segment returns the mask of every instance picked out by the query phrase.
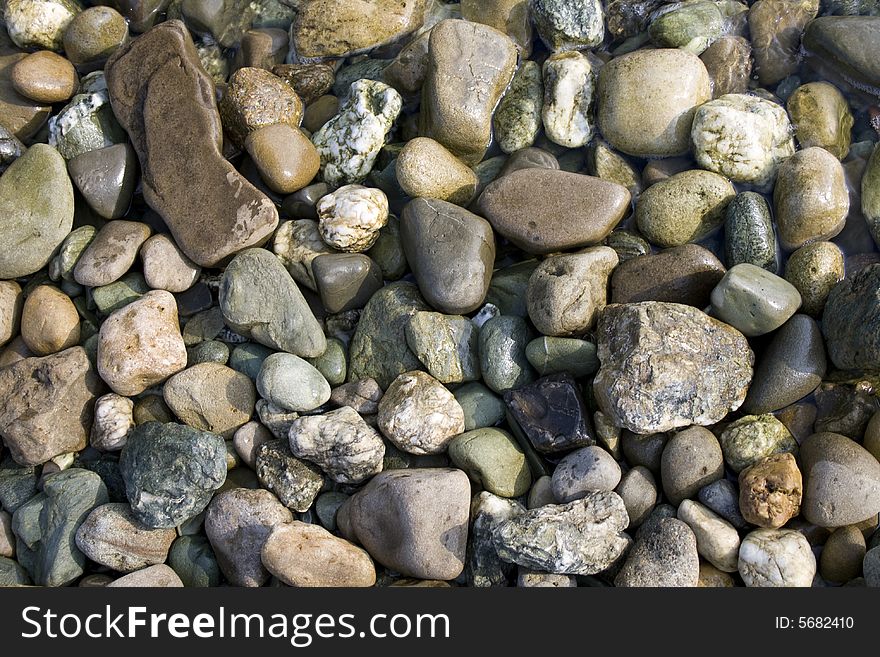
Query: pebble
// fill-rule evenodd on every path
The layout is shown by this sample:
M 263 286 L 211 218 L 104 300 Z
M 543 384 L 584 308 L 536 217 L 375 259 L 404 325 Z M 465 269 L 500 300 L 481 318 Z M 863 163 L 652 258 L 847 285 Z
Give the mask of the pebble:
M 158 234 L 148 238 L 140 247 L 139 254 L 142 262 L 145 281 L 150 288 L 166 290 L 173 293 L 179 293 L 188 290 L 196 283 L 201 272 L 201 268 L 190 260 L 179 248 L 171 237 L 166 234 Z
M 597 139 L 588 146 L 586 167 L 589 174 L 611 182 L 617 183 L 627 188 L 634 199 L 641 193 L 643 186 L 640 173 L 626 157 L 616 152 L 604 141 Z M 614 247 L 614 239 L 609 236 L 610 242 L 606 239 L 606 245 Z M 623 247 L 627 242 L 625 236 L 618 246 Z M 638 238 L 630 242 L 634 247 L 638 242 Z
M 388 217 L 388 199 L 382 190 L 356 185 L 346 185 L 322 197 L 317 203 L 316 207 L 319 218 L 319 234 L 326 244 L 335 249 L 356 253 L 368 250 L 378 238 L 378 231 L 386 224 Z
M 244 146 L 247 137 L 260 128 L 280 124 L 287 125 L 294 129 L 298 128 L 302 117 L 303 103 L 292 87 L 265 69 L 249 67 L 239 69 L 232 74 L 218 108 L 225 132 L 239 148 Z
M 750 9 L 748 19 L 756 71 L 760 84 L 766 87 L 774 84 L 797 71 L 801 60 L 800 45 L 800 37 L 809 21 L 815 17 L 818 10 L 817 3 L 795 0 L 759 0 Z
M 348 406 L 363 415 L 375 415 L 378 411 L 378 404 L 384 394 L 382 390 L 374 379 L 368 378 L 347 383 L 336 387 L 331 390 L 330 402 L 338 406 Z
M 104 224 L 81 254 L 73 271 L 74 280 L 82 286 L 97 287 L 113 283 L 128 271 L 136 260 L 139 248 L 150 235 L 151 231 L 149 226 L 143 223 L 121 220 L 114 220 Z
M 516 316 L 499 315 L 490 319 L 481 327 L 479 335 L 479 348 L 480 366 L 484 383 L 495 392 L 500 393 L 527 385 L 535 379 L 535 375 L 525 355 L 525 347 L 534 335 L 524 319 Z
M 465 431 L 470 431 L 499 424 L 505 418 L 505 407 L 503 401 L 484 385 L 478 382 L 470 382 L 457 387 L 453 393 L 464 413 L 464 423 Z
M 867 586 L 874 588 L 880 587 L 880 549 L 875 547 L 868 550 L 863 561 L 863 570 L 865 581 Z
M 643 524 L 640 530 L 642 534 L 636 539 L 614 581 L 616 587 L 696 587 L 699 579 L 699 559 L 696 536 L 687 524 L 675 518 L 667 517 L 655 523 Z
M 0 369 L 0 434 L 13 459 L 21 465 L 35 465 L 43 463 L 59 455 L 84 449 L 87 444 L 93 402 L 103 389 L 85 349 L 75 346 L 55 354 L 43 357 L 26 357 Z
M 244 141 L 244 147 L 253 160 L 263 180 L 272 191 L 281 194 L 290 194 L 304 188 L 314 179 L 320 168 L 320 157 L 316 148 L 298 126 L 287 123 L 275 123 L 261 126 L 248 133 Z
M 729 424 L 721 434 L 720 441 L 726 463 L 737 473 L 768 456 L 786 452 L 796 454 L 798 445 L 786 426 L 772 414 L 763 415 L 747 415 Z
M 221 436 L 175 423 L 148 422 L 139 425 L 133 430 L 121 452 L 119 466 L 125 485 L 126 494 L 136 520 L 151 528 L 167 528 L 176 526 L 201 512 L 209 503 L 213 494 L 224 482 L 226 475 L 226 448 Z
M 789 529 L 772 529 L 760 528 L 751 532 L 743 538 L 739 552 L 738 571 L 747 587 L 811 587 L 816 571 L 816 560 L 806 538 L 800 532 Z
M 317 357 L 326 350 L 326 338 L 301 292 L 276 256 L 264 249 L 248 249 L 238 254 L 228 265 L 221 279 L 218 293 L 219 303 L 224 319 L 229 327 L 239 333 L 271 348 L 286 351 L 301 357 Z M 269 297 L 275 301 L 269 305 L 263 301 Z
M 521 63 L 512 80 L 509 88 L 499 103 L 493 118 L 493 132 L 499 146 L 504 153 L 511 153 L 532 146 L 537 138 L 543 122 L 542 116 L 545 90 L 542 78 L 542 69 L 536 62 L 527 60 Z
M 746 191 L 737 194 L 727 207 L 724 227 L 725 237 L 724 244 L 726 265 L 731 268 L 739 264 L 748 263 L 762 268 L 774 274 L 779 273 L 778 245 L 769 206 L 763 196 L 755 192 Z
M 710 564 L 701 560 L 698 587 L 709 588 L 729 588 L 735 586 L 735 581 L 731 575 L 725 572 L 719 570 Z
M 513 437 L 504 430 L 493 428 L 481 428 L 474 430 L 466 431 L 453 439 L 448 446 L 449 457 L 453 464 L 468 474 L 472 481 L 490 493 L 505 498 L 519 497 L 528 492 L 532 482 L 532 478 L 526 458 Z
M 811 82 L 797 88 L 787 100 L 786 107 L 791 118 L 799 145 L 803 149 L 816 146 L 824 148 L 840 160 L 846 157 L 850 149 L 851 131 L 854 121 L 846 99 L 835 86 L 826 82 Z
M 253 420 L 246 423 L 237 429 L 233 437 L 233 443 L 235 451 L 244 463 L 254 471 L 256 468 L 256 452 L 260 445 L 273 439 L 272 433 L 264 426 L 258 422 Z
M 866 267 L 835 285 L 829 293 L 822 319 L 822 329 L 828 354 L 833 364 L 840 369 L 875 369 L 880 367 L 880 340 L 875 329 L 880 319 L 880 265 L 874 264 Z M 861 318 L 857 323 L 852 320 L 856 317 Z
M 727 179 L 713 172 L 700 170 L 688 170 L 674 175 L 651 186 L 642 193 L 637 202 L 635 214 L 638 229 L 647 240 L 658 247 L 673 247 L 696 241 L 710 234 L 724 222 L 726 208 L 735 196 L 735 189 Z
M 864 216 L 870 233 L 875 243 L 880 245 L 880 192 L 880 182 L 878 178 L 880 171 L 880 149 L 875 147 L 868 159 L 862 178 L 860 187 L 861 195 L 861 209 Z
M 21 337 L 30 351 L 37 356 L 45 356 L 56 353 L 77 345 L 80 341 L 81 331 L 79 314 L 70 298 L 52 285 L 40 285 L 31 291 L 25 300 L 21 310 Z
M 492 115 L 514 74 L 517 61 L 517 48 L 513 41 L 505 34 L 486 25 L 448 18 L 432 27 L 429 44 L 420 121 L 421 134 L 436 140 L 471 167 L 482 160 L 490 144 L 492 135 Z
M 23 504 L 38 494 L 36 468 L 32 466 L 23 466 L 7 455 L 0 462 L 0 503 L 7 512 L 13 513 Z
M 339 508 L 336 521 L 344 538 L 358 541 L 377 562 L 406 576 L 422 579 L 453 580 L 461 574 L 465 565 L 470 499 L 470 485 L 467 475 L 460 470 L 445 468 L 413 468 L 379 473 Z
M 543 377 L 527 385 L 512 389 L 504 393 L 504 400 L 511 416 L 531 444 L 538 452 L 551 455 L 595 444 L 589 413 L 580 390 L 572 375 L 566 372 Z
M 866 428 L 863 440 L 863 447 L 868 451 L 880 462 L 880 412 L 873 415 Z
M 5 511 L 0 511 L 0 557 L 12 559 L 15 555 L 15 537 L 12 530 L 12 518 L 11 514 Z
M 629 519 L 629 528 L 637 528 L 643 523 L 657 503 L 658 491 L 655 479 L 650 470 L 642 466 L 635 466 L 623 474 L 618 485 L 614 490 L 622 499 L 626 508 Z
M 125 215 L 130 206 L 132 198 L 139 181 L 137 156 L 132 146 L 127 143 L 120 143 L 81 153 L 68 160 L 68 171 L 72 180 L 92 210 L 105 219 L 117 219 Z
M 520 0 L 462 0 L 461 5 L 462 17 L 467 20 L 484 24 L 506 33 L 517 45 L 523 57 L 528 57 L 531 51 L 532 33 L 532 27 L 527 8 Z
M 493 533 L 493 542 L 500 558 L 530 569 L 553 574 L 590 575 L 603 571 L 616 561 L 630 545 L 630 540 L 623 531 L 629 521 L 622 499 L 614 492 L 594 492 L 581 499 L 562 505 L 550 504 L 529 510 L 500 524 Z
M 529 362 L 541 376 L 563 372 L 567 372 L 576 377 L 585 376 L 595 373 L 599 369 L 599 364 L 596 354 L 596 347 L 594 343 L 576 338 L 572 338 L 541 336 L 530 341 L 526 346 L 526 356 Z
M 562 337 L 584 334 L 594 325 L 597 315 L 606 306 L 608 281 L 612 271 L 618 264 L 618 256 L 611 247 L 600 246 L 590 248 L 574 254 L 547 257 L 534 271 L 530 277 L 526 294 L 529 317 L 536 329 L 544 335 Z
M 748 263 L 742 263 L 730 268 L 711 293 L 712 311 L 717 317 L 740 331 L 748 337 L 760 336 L 778 329 L 798 310 L 801 304 L 801 298 L 796 288 L 784 279 L 758 266 Z
M 0 279 L 12 279 L 30 275 L 45 267 L 72 228 L 74 211 L 73 189 L 67 174 L 64 160 L 55 149 L 44 144 L 34 144 L 8 167 L 0 179 L 0 271 Z
M 530 13 L 539 36 L 550 51 L 577 50 L 598 46 L 602 41 L 605 33 L 603 21 L 604 17 L 602 3 L 597 0 L 533 0 L 530 4 Z
M 0 281 L 0 346 L 4 345 L 19 334 L 21 316 L 24 300 L 20 286 L 14 281 Z
M 331 387 L 344 383 L 347 375 L 347 362 L 346 345 L 338 338 L 332 337 L 327 340 L 327 349 L 319 357 L 307 359 L 307 362 L 320 372 Z
M 63 102 L 69 99 L 76 91 L 78 80 L 74 67 L 68 60 L 50 51 L 45 50 L 33 53 L 21 59 L 11 69 L 11 82 L 15 90 L 23 96 L 36 102 L 49 104 Z
M 751 184 L 766 191 L 771 186 L 781 163 L 794 153 L 795 148 L 791 124 L 784 108 L 771 101 L 753 95 L 741 94 L 728 94 L 700 106 L 695 112 L 691 134 L 694 145 L 694 155 L 699 166 L 724 176 L 734 182 Z
M 9 36 L 18 47 L 24 49 L 43 49 L 57 51 L 63 50 L 63 35 L 65 30 L 77 14 L 82 11 L 82 6 L 75 0 L 8 0 L 4 8 L 4 20 Z
M 630 193 L 620 185 L 580 174 L 545 168 L 528 168 L 509 173 L 488 184 L 476 203 L 477 211 L 488 219 L 496 231 L 529 254 L 543 254 L 597 244 L 605 238 L 630 209 Z M 545 193 L 546 189 L 554 189 L 552 196 Z
M 737 571 L 738 563 L 738 554 L 740 546 L 740 538 L 734 526 L 698 502 L 691 500 L 685 500 L 678 506 L 677 517 L 688 525 L 694 533 L 697 541 L 697 550 L 700 555 L 721 571 L 731 573 Z
M 196 429 L 217 434 L 227 439 L 231 439 L 236 430 L 247 422 L 253 413 L 256 397 L 254 385 L 249 377 L 222 364 L 214 362 L 204 362 L 192 366 L 170 377 L 163 386 L 163 396 L 167 405 L 182 422 Z
M 382 471 L 385 446 L 380 435 L 350 406 L 344 407 L 319 415 L 301 417 L 294 420 L 289 431 L 290 448 L 294 456 L 308 460 L 316 464 L 335 482 L 345 484 L 359 484 Z
M 380 430 L 400 449 L 411 454 L 433 454 L 445 451 L 453 437 L 464 432 L 464 416 L 463 411 L 453 395 L 438 381 L 424 372 L 414 371 L 399 375 L 387 389 L 379 404 L 378 423 Z
M 724 473 L 724 464 L 721 446 L 713 434 L 707 429 L 697 426 L 693 426 L 672 436 L 663 449 L 660 468 L 660 477 L 664 492 L 671 503 L 677 505 L 688 499 L 693 499 L 702 488 L 723 477 Z
M 141 524 L 134 516 L 128 504 L 112 503 L 100 506 L 91 511 L 76 532 L 76 545 L 89 559 L 118 572 L 129 573 L 153 565 L 164 563 L 168 556 L 168 552 L 177 535 L 174 529 L 151 529 Z
M 554 54 L 547 58 L 542 67 L 544 90 L 544 100 L 541 116 L 547 138 L 554 143 L 569 148 L 576 148 L 586 145 L 593 135 L 592 114 L 595 92 L 595 76 L 589 59 L 578 51 L 568 51 Z
M 711 87 L 708 72 L 697 56 L 679 49 L 641 49 L 615 58 L 599 70 L 597 90 L 597 118 L 599 130 L 612 147 L 624 153 L 639 157 L 661 157 L 681 155 L 689 151 L 691 127 L 695 109 L 711 98 Z M 653 117 L 649 125 L 643 120 L 646 116 Z
M 467 205 L 473 197 L 476 191 L 478 180 L 474 171 L 438 142 L 426 137 L 418 137 L 407 142 L 398 155 L 395 169 L 398 183 L 407 195 L 414 198 L 420 197 L 439 200 L 463 206 Z
M 300 587 L 372 587 L 376 581 L 375 567 L 369 554 L 346 540 L 336 537 L 322 527 L 295 521 L 290 523 L 275 526 L 264 543 L 261 552 L 262 563 L 270 573 L 289 586 Z
M 717 39 L 699 55 L 707 70 L 711 81 L 714 99 L 732 93 L 741 94 L 747 91 L 752 72 L 752 48 L 749 41 L 741 36 L 727 35 Z
M 65 160 L 70 160 L 79 155 L 125 142 L 125 131 L 118 122 L 110 103 L 110 96 L 101 78 L 101 85 L 92 91 L 79 93 L 72 98 L 57 115 L 51 118 L 48 123 L 48 145 L 55 147 Z
M 551 485 L 554 497 L 562 505 L 584 497 L 589 493 L 615 490 L 621 478 L 621 468 L 607 451 L 597 446 L 588 446 L 570 452 L 556 465 L 551 480 Z
M 399 93 L 384 83 L 365 79 L 352 83 L 348 99 L 341 103 L 336 114 L 312 135 L 312 141 L 319 153 L 321 160 L 321 173 L 325 182 L 334 187 L 363 182 L 372 168 L 389 132 L 402 109 L 402 99 Z
M 124 447 L 135 425 L 134 414 L 134 403 L 131 399 L 113 393 L 109 393 L 100 397 L 95 401 L 94 412 L 94 417 L 89 440 L 91 447 L 103 451 L 119 451 Z
M 826 542 L 819 559 L 819 572 L 824 580 L 834 583 L 845 583 L 854 579 L 862 574 L 862 566 L 866 553 L 865 539 L 861 531 L 856 527 L 852 526 L 842 527 L 834 531 Z
M 811 147 L 797 152 L 780 165 L 774 190 L 774 203 L 780 242 L 785 250 L 794 250 L 809 242 L 827 240 L 839 234 L 844 226 L 850 205 L 843 168 L 835 157 L 823 148 Z
M 164 564 L 157 564 L 123 576 L 105 585 L 109 588 L 114 588 L 118 587 L 123 588 L 133 587 L 152 588 L 169 588 L 184 587 L 183 583 L 174 571 L 168 566 Z
M 796 402 L 811 393 L 819 386 L 827 371 L 825 351 L 819 326 L 815 320 L 804 314 L 795 314 L 778 330 L 756 364 L 754 378 L 742 407 L 743 412 L 759 414 L 777 411 Z
M 651 254 L 639 255 L 623 261 L 613 269 L 610 280 L 611 303 L 635 303 L 645 301 L 659 301 L 690 305 L 701 309 L 709 305 L 710 293 L 726 273 L 724 266 L 710 250 L 695 244 L 685 244 Z
M 484 301 L 490 284 L 496 253 L 494 236 L 491 224 L 481 217 L 446 201 L 418 198 L 406 205 L 401 216 L 400 235 L 403 250 L 424 299 L 437 310 L 449 314 L 465 314 L 476 310 Z
M 171 547 L 168 557 L 168 564 L 175 572 L 186 587 L 208 587 L 220 585 L 221 575 L 217 560 L 209 542 L 205 537 L 198 535 L 194 536 L 182 536 L 175 540 Z
M 617 425 L 638 433 L 660 432 L 691 425 L 711 425 L 742 404 L 752 377 L 753 355 L 744 336 L 734 329 L 689 306 L 658 302 L 643 302 L 608 306 L 600 317 L 597 328 L 600 369 L 592 386 L 600 409 Z M 689 390 L 687 398 L 682 398 L 682 389 Z M 675 334 L 675 341 L 666 338 Z
M 335 250 L 326 244 L 321 237 L 318 221 L 309 219 L 298 219 L 300 220 L 282 222 L 274 234 L 272 249 L 287 269 L 292 278 L 298 283 L 312 290 L 317 290 L 311 264 L 318 255 L 335 253 Z M 320 195 L 325 196 L 325 192 Z
M 418 312 L 410 318 L 406 328 L 406 340 L 411 350 L 425 366 L 431 375 L 444 384 L 472 381 L 480 378 L 478 350 L 478 328 L 466 317 L 430 312 Z
M 110 55 L 129 39 L 128 24 L 121 14 L 110 6 L 95 6 L 78 13 L 66 28 L 63 35 L 63 44 L 66 57 L 75 65 L 85 72 L 98 69 L 103 66 Z
M 804 479 L 804 491 L 801 512 L 806 520 L 822 527 L 839 527 L 861 522 L 875 515 L 880 509 L 880 463 L 863 447 L 846 437 L 839 434 L 825 432 L 813 434 L 800 445 L 800 461 Z
M 292 411 L 303 412 L 314 410 L 330 399 L 330 385 L 317 369 L 304 360 L 292 354 L 284 353 L 275 353 L 268 356 L 263 362 L 256 380 L 257 391 L 263 398 L 281 408 Z
M 469 586 L 482 588 L 508 586 L 516 566 L 500 558 L 493 543 L 493 535 L 497 527 L 502 523 L 525 512 L 525 508 L 519 502 L 502 498 L 484 491 L 474 497 L 471 506 L 472 528 L 469 538 L 469 546 L 465 571 L 465 577 Z
M 307 107 L 312 104 L 319 98 L 328 93 L 333 86 L 334 78 L 334 70 L 332 66 L 324 63 L 300 64 L 287 64 L 279 63 L 269 67 L 271 72 L 292 86 Z M 273 29 L 272 34 L 273 38 L 277 35 Z M 261 36 L 259 40 L 264 40 L 266 36 Z
M 26 570 L 17 562 L 9 558 L 4 557 L 0 557 L 0 586 L 4 587 L 11 587 L 26 586 L 31 584 L 30 578 Z
M 319 469 L 310 463 L 294 457 L 290 449 L 288 438 L 282 438 L 265 442 L 256 449 L 256 472 L 261 486 L 275 494 L 284 506 L 294 511 L 302 513 L 310 508 L 324 484 L 324 479 Z M 288 434 L 289 428 L 283 433 Z

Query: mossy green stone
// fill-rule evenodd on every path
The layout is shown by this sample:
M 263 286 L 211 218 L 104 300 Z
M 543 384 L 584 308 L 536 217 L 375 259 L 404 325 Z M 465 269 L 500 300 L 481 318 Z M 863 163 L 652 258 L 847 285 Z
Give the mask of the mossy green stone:
M 185 535 L 175 540 L 169 552 L 168 559 L 168 565 L 177 573 L 185 587 L 215 587 L 220 585 L 221 577 L 220 569 L 210 544 L 205 536 L 195 535 Z
M 245 374 L 252 379 L 256 379 L 262 366 L 263 361 L 275 351 L 257 343 L 243 343 L 236 346 L 231 353 L 228 364 L 233 369 Z
M 566 371 L 577 377 L 586 376 L 597 371 L 599 367 L 596 345 L 588 341 L 575 338 L 541 336 L 528 343 L 525 354 L 528 360 L 541 376 Z
M 520 317 L 528 317 L 528 311 L 526 296 L 526 292 L 531 275 L 539 263 L 535 260 L 529 260 L 495 271 L 491 280 L 485 302 L 495 305 L 503 315 L 512 315 Z
M 802 300 L 801 311 L 813 316 L 818 316 L 822 313 L 829 294 L 834 286 L 845 277 L 845 260 L 842 250 L 834 243 L 819 241 L 805 245 L 790 255 L 786 266 L 785 277 L 800 293 Z
M 626 261 L 639 256 L 651 254 L 652 252 L 650 244 L 640 236 L 632 232 L 623 230 L 619 230 L 611 233 L 605 240 L 604 244 L 615 250 L 618 255 L 619 262 L 622 263 Z
M 323 354 L 315 358 L 310 358 L 304 359 L 321 373 L 331 386 L 335 386 L 340 385 L 345 382 L 347 371 L 347 358 L 345 346 L 338 338 L 327 338 L 327 348 Z
M 739 472 L 747 467 L 768 456 L 779 453 L 788 453 L 797 454 L 798 444 L 784 424 L 770 413 L 762 415 L 751 415 L 743 417 L 730 424 L 719 437 L 725 461 L 735 472 Z
M 535 373 L 525 355 L 526 346 L 533 336 L 527 323 L 522 317 L 499 315 L 489 320 L 482 326 L 479 336 L 480 365 L 485 384 L 497 393 L 521 387 L 532 382 L 536 378 Z
M 714 40 L 722 36 L 724 28 L 724 18 L 716 2 L 707 1 L 705 2 L 689 2 L 679 3 L 676 8 L 655 18 L 650 25 L 648 32 L 652 40 L 661 47 L 680 48 L 697 55 L 707 48 Z
M 861 208 L 871 235 L 876 245 L 880 246 L 880 144 L 877 144 L 871 154 L 861 180 Z
M 835 86 L 826 82 L 811 82 L 797 88 L 788 99 L 787 108 L 801 149 L 818 146 L 826 149 L 839 159 L 845 158 L 849 151 L 851 140 L 851 131 L 854 121 L 845 97 Z
M 511 435 L 499 429 L 491 428 L 482 428 L 462 434 L 453 439 L 448 448 L 450 458 L 455 465 L 465 471 L 472 480 L 491 493 L 504 497 L 515 497 L 525 494 L 531 485 L 531 474 L 525 456 Z
M 480 375 L 478 352 L 478 329 L 468 318 L 458 315 L 447 315 L 435 312 L 418 312 L 410 318 L 406 328 L 406 339 L 410 348 L 425 366 L 430 374 L 444 384 L 477 380 Z
M 107 315 L 121 308 L 138 299 L 150 290 L 141 272 L 129 272 L 113 283 L 93 289 L 92 293 L 95 304 L 100 312 Z
M 726 266 L 730 268 L 741 263 L 749 263 L 776 274 L 779 269 L 777 242 L 769 206 L 762 195 L 748 191 L 737 194 L 727 207 L 725 215 L 725 254 Z
M 453 391 L 453 395 L 461 407 L 464 413 L 465 430 L 469 431 L 481 428 L 494 426 L 500 423 L 505 417 L 505 407 L 501 398 L 494 394 L 491 390 L 481 383 L 477 382 L 471 382 L 460 386 Z
M 58 272 L 62 278 L 67 281 L 73 281 L 73 270 L 80 256 L 94 238 L 97 232 L 97 228 L 91 225 L 84 225 L 73 230 L 64 240 L 56 258 L 58 262 Z

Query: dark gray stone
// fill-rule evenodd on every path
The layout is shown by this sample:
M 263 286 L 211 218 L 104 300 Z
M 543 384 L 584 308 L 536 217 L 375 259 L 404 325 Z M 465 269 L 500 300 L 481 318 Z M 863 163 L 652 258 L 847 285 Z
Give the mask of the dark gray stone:
M 674 518 L 664 518 L 649 527 L 647 523 L 641 528 L 644 532 L 635 542 L 614 582 L 617 587 L 696 587 L 699 579 L 699 557 L 694 533 L 685 523 Z
M 256 451 L 256 472 L 261 485 L 275 494 L 286 507 L 298 512 L 304 512 L 309 509 L 323 486 L 324 480 L 322 473 L 317 467 L 306 461 L 294 457 L 285 438 L 264 442 Z

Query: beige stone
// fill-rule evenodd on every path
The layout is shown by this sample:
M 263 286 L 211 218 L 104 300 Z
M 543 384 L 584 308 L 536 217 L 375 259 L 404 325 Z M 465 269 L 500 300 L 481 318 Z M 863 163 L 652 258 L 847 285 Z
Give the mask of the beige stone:
M 396 171 L 398 182 L 403 190 L 410 196 L 414 198 L 422 197 L 442 200 L 464 206 L 471 200 L 476 190 L 478 179 L 472 169 L 465 164 L 437 141 L 422 136 L 407 142 L 397 158 Z
M 0 346 L 3 346 L 19 333 L 21 314 L 24 299 L 22 295 L 20 286 L 14 281 L 0 281 Z
M 150 288 L 161 289 L 174 293 L 182 292 L 193 286 L 201 273 L 201 268 L 189 259 L 180 249 L 170 236 L 163 233 L 148 238 L 142 245 L 140 249 L 140 257 L 142 261 L 145 281 Z
M 313 179 L 320 168 L 320 158 L 317 150 L 310 140 L 299 129 L 286 124 L 276 124 L 262 127 L 249 134 L 245 141 L 245 148 L 253 160 L 262 178 L 273 191 L 282 194 L 290 194 L 308 185 Z
M 106 585 L 109 588 L 126 588 L 130 587 L 153 588 L 171 588 L 184 586 L 177 574 L 168 566 L 164 564 L 160 564 L 147 567 L 124 576 Z
M 203 362 L 186 369 L 169 378 L 163 388 L 163 396 L 170 409 L 186 424 L 200 430 L 218 434 L 230 440 L 238 429 L 251 419 L 256 401 L 256 391 L 253 381 L 246 375 L 219 363 Z
M 68 296 L 53 286 L 41 285 L 30 293 L 24 303 L 21 315 L 21 336 L 28 348 L 36 355 L 43 356 L 61 351 L 80 343 L 80 319 L 75 306 Z

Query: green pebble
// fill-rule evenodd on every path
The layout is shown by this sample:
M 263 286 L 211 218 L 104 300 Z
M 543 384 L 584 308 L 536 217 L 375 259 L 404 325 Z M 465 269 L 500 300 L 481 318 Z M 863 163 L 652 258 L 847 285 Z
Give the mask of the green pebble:
M 229 367 L 244 374 L 255 381 L 262 366 L 263 361 L 275 351 L 260 344 L 247 342 L 237 345 L 232 351 L 228 363 Z
M 575 338 L 541 336 L 528 343 L 526 347 L 526 356 L 528 360 L 541 376 L 566 371 L 577 377 L 586 376 L 596 372 L 599 367 L 596 345 L 588 341 Z
M 453 391 L 454 397 L 462 408 L 464 415 L 465 430 L 469 431 L 481 428 L 494 426 L 500 423 L 505 417 L 505 407 L 503 401 L 484 385 L 478 382 L 471 382 L 460 386 Z
M 720 442 L 725 461 L 735 472 L 739 472 L 760 460 L 773 454 L 788 452 L 797 455 L 798 444 L 784 424 L 771 414 L 745 416 L 730 424 L 721 435 Z
M 499 315 L 489 320 L 482 326 L 479 337 L 480 364 L 485 384 L 497 393 L 521 387 L 531 382 L 536 378 L 535 373 L 525 356 L 525 347 L 532 337 L 532 332 L 523 317 Z
M 169 552 L 168 565 L 177 573 L 185 587 L 214 587 L 219 586 L 221 579 L 220 569 L 213 551 L 206 537 L 195 535 L 179 537 L 173 544 Z
M 775 274 L 779 271 L 776 235 L 773 227 L 770 209 L 765 199 L 759 194 L 749 191 L 738 194 L 728 205 L 725 216 L 725 260 L 728 268 L 744 263 L 755 265 Z
M 539 263 L 534 259 L 495 271 L 492 277 L 485 302 L 495 305 L 503 315 L 514 315 L 520 317 L 528 317 L 528 311 L 526 299 L 526 294 L 529 278 Z
M 215 340 L 209 340 L 197 344 L 187 348 L 187 366 L 190 367 L 199 363 L 214 362 L 226 365 L 230 355 L 229 348 L 225 343 Z
M 321 373 L 331 386 L 338 386 L 345 382 L 347 371 L 347 358 L 345 345 L 338 338 L 327 338 L 327 348 L 323 354 L 316 358 L 310 358 L 304 359 Z
M 531 486 L 531 474 L 525 456 L 511 435 L 499 429 L 489 428 L 482 428 L 459 435 L 450 444 L 448 450 L 450 458 L 455 465 L 467 473 L 470 478 L 489 492 L 504 497 L 515 497 L 525 494 Z
M 121 308 L 138 299 L 150 290 L 142 274 L 138 272 L 129 272 L 116 281 L 107 285 L 94 288 L 92 292 L 92 297 L 97 308 L 102 314 L 107 315 Z

